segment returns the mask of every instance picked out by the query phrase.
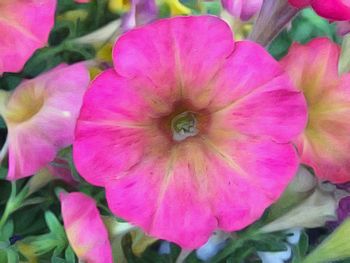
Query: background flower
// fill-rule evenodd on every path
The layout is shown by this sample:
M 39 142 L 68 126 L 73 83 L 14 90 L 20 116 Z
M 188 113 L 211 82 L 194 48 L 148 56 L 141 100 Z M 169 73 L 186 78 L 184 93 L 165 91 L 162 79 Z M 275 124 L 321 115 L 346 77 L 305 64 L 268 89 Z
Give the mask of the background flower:
M 287 56 L 281 60 L 281 63 L 290 75 L 296 85 L 304 94 L 306 98 L 309 110 L 309 119 L 308 124 L 304 132 L 297 142 L 298 150 L 301 156 L 301 161 L 313 168 L 317 176 L 322 179 L 331 181 L 337 183 L 345 182 L 350 180 L 350 157 L 348 149 L 350 144 L 350 125 L 348 116 L 350 112 L 350 74 L 339 76 L 338 71 L 338 64 L 340 52 L 340 46 L 325 38 L 318 38 L 305 45 L 293 44 Z
M 248 20 L 259 11 L 262 5 L 263 1 L 264 0 L 221 0 L 223 7 L 233 16 L 242 20 Z
M 321 16 L 328 19 L 333 20 L 350 20 L 350 4 L 349 0 L 289 0 L 290 3 L 294 6 L 300 8 L 307 7 L 305 6 L 311 5 L 314 10 Z
M 113 261 L 110 242 L 109 240 L 107 231 L 98 211 L 95 201 L 90 197 L 78 192 L 69 194 L 63 193 L 60 195 L 62 215 L 66 232 L 68 237 L 69 242 L 79 259 L 87 263 L 112 263 Z
M 0 76 L 5 72 L 17 72 L 21 70 L 27 60 L 31 57 L 35 50 L 42 47 L 47 43 L 49 34 L 54 24 L 54 17 L 56 6 L 56 0 L 43 0 L 39 1 L 35 0 L 28 0 L 24 1 L 20 0 L 1 0 L 0 7 L 0 32 L 1 36 L 0 45 Z
M 54 160 L 59 150 L 72 144 L 73 140 L 75 125 L 82 101 L 83 95 L 89 83 L 89 72 L 83 64 L 76 64 L 71 66 L 61 65 L 42 75 L 33 79 L 24 81 L 17 87 L 13 93 L 1 93 L 3 101 L 0 108 L 0 112 L 6 123 L 8 130 L 8 144 L 9 150 L 8 155 L 9 163 L 9 167 L 7 179 L 13 180 L 32 175 Z

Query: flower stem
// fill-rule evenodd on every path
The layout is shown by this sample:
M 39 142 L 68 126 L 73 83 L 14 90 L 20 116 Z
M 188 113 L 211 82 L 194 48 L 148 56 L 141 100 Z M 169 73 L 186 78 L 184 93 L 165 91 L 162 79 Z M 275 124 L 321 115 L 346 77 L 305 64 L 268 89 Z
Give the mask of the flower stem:
M 289 4 L 287 0 L 264 0 L 262 8 L 258 17 L 255 23 L 252 31 L 249 37 L 249 39 L 259 43 L 264 46 L 268 46 L 271 41 L 277 36 L 292 19 L 298 12 L 300 10 L 293 7 Z
M 27 196 L 28 190 L 28 185 L 24 186 L 18 195 L 17 196 L 17 191 L 16 182 L 12 181 L 14 182 L 11 182 L 11 193 L 9 198 L 6 204 L 5 209 L 1 217 L 0 222 L 0 229 L 4 226 L 8 219 L 11 214 L 21 207 L 21 206 L 23 202 Z

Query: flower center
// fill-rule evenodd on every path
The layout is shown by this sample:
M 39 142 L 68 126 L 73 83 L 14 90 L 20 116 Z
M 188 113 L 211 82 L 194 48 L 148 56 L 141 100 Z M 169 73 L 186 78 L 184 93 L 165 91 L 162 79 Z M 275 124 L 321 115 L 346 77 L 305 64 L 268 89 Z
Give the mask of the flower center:
M 17 123 L 24 122 L 30 119 L 38 113 L 42 108 L 44 104 L 44 96 L 41 94 L 34 94 L 33 89 L 22 90 L 21 94 L 16 94 L 18 95 L 11 99 L 10 103 L 8 104 L 7 119 L 12 122 Z
M 180 141 L 184 140 L 188 137 L 194 136 L 198 134 L 197 123 L 194 113 L 190 112 L 184 112 L 182 113 L 177 115 L 172 119 L 171 124 L 172 131 L 173 135 L 173 139 L 176 141 Z

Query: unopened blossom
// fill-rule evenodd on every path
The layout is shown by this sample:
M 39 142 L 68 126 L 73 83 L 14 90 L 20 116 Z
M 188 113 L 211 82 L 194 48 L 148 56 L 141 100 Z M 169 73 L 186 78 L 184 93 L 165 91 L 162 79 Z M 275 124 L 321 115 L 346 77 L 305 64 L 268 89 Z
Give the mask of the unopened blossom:
M 79 192 L 73 193 L 62 193 L 60 196 L 62 217 L 64 222 L 64 227 L 68 237 L 69 243 L 80 260 L 87 263 L 112 263 L 113 261 L 111 247 L 107 230 L 102 220 L 94 199 Z
M 8 163 L 9 167 L 7 179 L 13 180 L 32 175 L 50 164 L 55 158 L 58 151 L 72 144 L 74 135 L 74 129 L 82 101 L 83 96 L 89 83 L 89 73 L 86 67 L 82 64 L 77 64 L 69 66 L 63 64 L 31 80 L 24 80 L 13 92 L 9 93 L 2 91 L 0 96 L 1 102 L 0 113 L 6 123 L 8 131 L 8 136 L 7 140 L 8 148 Z
M 292 228 L 314 228 L 324 226 L 327 221 L 334 220 L 336 217 L 337 201 L 333 193 L 324 191 L 318 188 L 316 188 L 314 192 L 306 199 L 298 205 L 291 209 L 282 216 L 264 226 L 260 230 L 260 232 L 265 233 L 291 229 Z
M 262 6 L 263 0 L 221 0 L 223 7 L 233 16 L 244 21 L 248 20 L 258 12 Z
M 152 21 L 157 18 L 158 14 L 158 8 L 156 4 L 155 0 L 130 0 L 130 9 L 127 13 L 123 15 L 122 20 L 122 31 L 126 31 L 140 25 L 146 24 Z
M 298 8 L 303 8 L 309 6 L 311 6 L 315 11 L 315 12 L 321 16 L 330 20 L 341 21 L 346 20 L 350 20 L 350 1 L 348 0 L 288 0 L 290 4 Z
M 306 106 L 302 94 L 296 90 L 280 66 L 261 46 L 248 41 L 234 42 L 230 27 L 219 18 L 212 16 L 189 16 L 165 19 L 127 32 L 118 39 L 113 50 L 114 68 L 104 72 L 95 79 L 85 96 L 77 126 L 73 152 L 74 161 L 79 172 L 91 184 L 105 187 L 109 206 L 114 214 L 140 227 L 150 235 L 177 243 L 186 249 L 197 248 L 206 242 L 214 230 L 234 231 L 243 228 L 258 219 L 269 205 L 277 200 L 297 170 L 299 161 L 291 141 L 304 129 L 306 122 Z
M 48 40 L 49 33 L 54 24 L 54 18 L 56 6 L 56 0 L 25 0 L 0 0 L 0 32 L 1 36 L 0 45 L 0 76 L 5 72 L 17 72 L 21 70 L 26 62 L 38 48 L 45 46 Z
M 349 120 L 350 108 L 350 74 L 338 75 L 338 64 L 340 52 L 340 47 L 328 39 L 324 38 L 316 38 L 306 45 L 293 44 L 287 56 L 282 59 L 281 63 L 290 76 L 296 87 L 303 92 L 307 100 L 309 116 L 308 124 L 304 132 L 297 140 L 297 146 L 303 163 L 312 167 L 319 178 L 336 183 L 340 183 L 350 181 L 350 154 L 349 150 L 350 142 L 350 124 Z
M 337 22 L 337 32 L 340 36 L 344 36 L 349 33 L 350 33 L 350 21 L 341 21 Z

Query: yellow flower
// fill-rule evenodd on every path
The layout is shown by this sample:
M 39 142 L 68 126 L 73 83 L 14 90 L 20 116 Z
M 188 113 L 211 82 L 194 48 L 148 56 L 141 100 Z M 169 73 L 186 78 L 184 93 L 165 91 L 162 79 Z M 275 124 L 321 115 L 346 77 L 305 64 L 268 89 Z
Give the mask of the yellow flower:
M 110 11 L 116 13 L 126 12 L 129 11 L 131 5 L 130 0 L 109 0 L 108 6 Z
M 191 13 L 191 9 L 190 9 L 184 5 L 178 0 L 163 0 L 169 7 L 170 8 L 171 16 L 182 15 L 187 15 Z
M 38 261 L 35 251 L 35 248 L 32 246 L 23 242 L 17 242 L 16 246 L 20 253 L 27 259 L 26 263 L 37 263 Z

